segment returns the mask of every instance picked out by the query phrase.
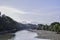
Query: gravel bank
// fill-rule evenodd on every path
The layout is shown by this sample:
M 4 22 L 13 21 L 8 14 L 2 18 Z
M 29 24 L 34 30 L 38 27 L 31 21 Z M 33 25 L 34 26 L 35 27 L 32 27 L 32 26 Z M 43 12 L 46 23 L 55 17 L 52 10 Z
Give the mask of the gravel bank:
M 38 35 L 37 38 L 49 39 L 54 40 L 60 40 L 60 34 L 56 34 L 56 32 L 48 31 L 40 30 L 38 30 L 36 31 Z

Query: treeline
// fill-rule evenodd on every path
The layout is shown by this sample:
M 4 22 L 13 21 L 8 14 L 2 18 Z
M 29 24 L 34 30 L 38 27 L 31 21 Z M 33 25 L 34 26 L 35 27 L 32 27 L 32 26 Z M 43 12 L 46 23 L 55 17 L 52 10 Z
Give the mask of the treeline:
M 11 18 L 3 14 L 2 16 L 0 12 L 0 33 L 9 32 L 13 32 L 17 31 L 17 22 L 15 21 Z
M 1 15 L 1 11 L 0 13 L 0 34 L 3 33 L 13 33 L 21 30 L 30 29 L 35 29 L 36 27 L 36 25 L 32 24 L 24 24 L 17 22 L 8 16 L 4 15 L 5 14 Z
M 45 24 L 47 25 L 42 24 L 38 24 L 37 30 L 42 30 L 53 31 L 59 33 L 60 33 L 60 23 L 58 22 L 54 22 L 49 25 Z

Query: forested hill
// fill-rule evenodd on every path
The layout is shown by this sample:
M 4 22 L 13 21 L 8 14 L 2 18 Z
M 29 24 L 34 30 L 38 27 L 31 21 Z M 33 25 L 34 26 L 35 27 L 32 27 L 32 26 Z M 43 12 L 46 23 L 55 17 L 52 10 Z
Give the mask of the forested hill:
M 0 15 L 0 33 L 11 32 L 13 31 L 11 30 L 15 30 L 12 32 L 16 31 L 16 26 L 17 28 L 16 24 L 18 23 L 9 17 L 5 15 Z
M 35 29 L 36 27 L 36 25 L 30 24 L 25 24 L 19 23 L 15 21 L 11 18 L 9 16 L 3 15 L 0 14 L 0 33 L 12 33 L 13 31 L 13 33 L 20 30 L 27 29 Z

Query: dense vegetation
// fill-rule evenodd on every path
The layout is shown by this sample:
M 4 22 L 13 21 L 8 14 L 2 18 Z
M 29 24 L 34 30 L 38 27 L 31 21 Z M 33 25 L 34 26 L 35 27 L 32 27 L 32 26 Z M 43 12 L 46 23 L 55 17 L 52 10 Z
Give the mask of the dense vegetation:
M 0 15 L 0 33 L 9 32 L 15 32 L 17 29 L 17 25 L 16 24 L 18 23 L 11 18 L 5 15 Z
M 36 27 L 36 25 L 30 24 L 25 24 L 19 23 L 15 21 L 11 18 L 10 17 L 3 14 L 2 16 L 0 12 L 0 33 L 12 33 L 13 31 L 13 33 L 20 30 L 29 29 L 35 29 Z
M 28 29 L 36 29 L 36 25 L 30 24 L 25 24 L 19 23 L 15 21 L 11 18 L 10 17 L 3 14 L 2 16 L 0 12 L 0 33 L 5 33 L 6 32 L 10 33 L 11 32 L 15 32 L 19 30 Z M 60 23 L 58 22 L 54 22 L 49 25 L 45 24 L 47 25 L 42 24 L 38 24 L 38 25 L 37 29 L 40 30 L 42 30 L 53 31 L 59 33 L 60 33 Z
M 41 30 L 46 30 L 53 31 L 59 33 L 60 33 L 60 23 L 58 22 L 54 22 L 49 25 L 45 24 L 47 25 L 42 24 L 38 24 L 38 28 L 36 29 Z

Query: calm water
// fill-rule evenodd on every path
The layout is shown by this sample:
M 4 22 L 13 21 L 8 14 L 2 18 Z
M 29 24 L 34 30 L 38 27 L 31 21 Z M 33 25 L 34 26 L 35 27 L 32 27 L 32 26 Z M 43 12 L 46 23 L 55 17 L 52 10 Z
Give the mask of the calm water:
M 36 38 L 37 34 L 36 33 L 25 30 L 21 31 L 15 33 L 15 37 L 13 34 L 10 34 L 0 35 L 0 40 L 49 40 L 47 39 L 40 39 Z

